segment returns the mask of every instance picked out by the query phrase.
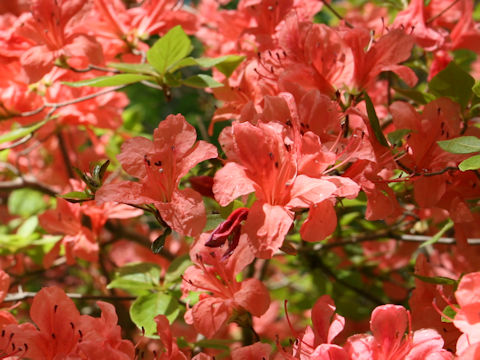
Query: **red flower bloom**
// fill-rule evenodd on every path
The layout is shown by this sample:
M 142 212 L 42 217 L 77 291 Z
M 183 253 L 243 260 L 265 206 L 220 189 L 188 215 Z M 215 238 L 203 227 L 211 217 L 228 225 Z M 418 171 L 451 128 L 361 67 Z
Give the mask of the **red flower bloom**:
M 209 234 L 205 232 L 199 239 L 192 248 L 190 255 L 195 264 L 186 270 L 183 277 L 183 292 L 196 291 L 207 291 L 211 294 L 201 294 L 199 302 L 189 309 L 185 315 L 186 322 L 193 325 L 197 331 L 210 338 L 221 330 L 235 312 L 237 316 L 242 316 L 246 311 L 255 316 L 259 317 L 267 311 L 270 301 L 269 293 L 264 284 L 257 279 L 251 278 L 241 281 L 237 281 L 236 275 L 241 272 L 243 268 L 253 261 L 253 254 L 246 243 L 240 243 L 231 256 L 226 260 L 221 259 L 220 249 L 212 249 L 204 246 Z
M 17 29 L 19 33 L 31 41 L 32 47 L 23 53 L 20 60 L 32 83 L 39 80 L 53 68 L 56 59 L 63 57 L 68 61 L 74 60 L 81 62 L 75 66 L 84 67 L 89 63 L 98 64 L 103 63 L 103 53 L 100 44 L 91 36 L 84 33 L 78 33 L 72 24 L 74 17 L 80 12 L 88 0 L 34 0 L 31 4 L 31 16 L 27 16 Z
M 155 204 L 163 220 L 177 232 L 187 235 L 194 235 L 200 233 L 206 222 L 205 211 L 201 195 L 189 188 L 183 189 L 178 188 L 181 178 L 187 174 L 190 169 L 200 162 L 217 156 L 217 151 L 214 146 L 203 141 L 196 142 L 196 133 L 194 128 L 186 122 L 182 115 L 170 115 L 155 129 L 153 142 L 143 137 L 136 137 L 128 140 L 123 144 L 121 153 L 118 158 L 127 173 L 139 179 L 139 182 L 125 181 L 103 185 L 96 193 L 96 199 L 98 203 L 113 201 L 130 204 Z

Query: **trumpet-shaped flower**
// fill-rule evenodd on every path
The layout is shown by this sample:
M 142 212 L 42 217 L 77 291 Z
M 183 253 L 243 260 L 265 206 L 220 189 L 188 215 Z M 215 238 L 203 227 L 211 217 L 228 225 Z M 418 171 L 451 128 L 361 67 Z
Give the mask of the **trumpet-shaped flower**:
M 217 151 L 214 146 L 203 141 L 196 142 L 196 133 L 194 128 L 186 122 L 182 115 L 170 115 L 155 129 L 153 142 L 143 137 L 136 137 L 128 140 L 123 144 L 121 154 L 117 157 L 127 173 L 137 178 L 138 182 L 127 181 L 105 184 L 96 193 L 97 202 L 113 201 L 130 204 L 154 204 L 165 222 L 177 232 L 187 235 L 198 234 L 204 227 L 206 220 L 205 211 L 201 195 L 190 188 L 178 189 L 180 179 L 187 174 L 190 169 L 200 162 L 217 156 Z
M 92 36 L 77 32 L 72 24 L 74 17 L 82 11 L 88 0 L 33 0 L 31 4 L 31 13 L 19 23 L 17 31 L 32 42 L 32 47 L 22 54 L 20 60 L 31 82 L 38 81 L 53 68 L 56 60 L 62 57 L 67 61 L 71 58 L 81 62 L 75 66 L 85 67 L 89 63 L 98 64 L 103 61 L 103 54 L 101 46 Z
M 192 248 L 190 255 L 195 264 L 187 269 L 183 276 L 183 292 L 194 291 L 207 291 L 200 296 L 200 301 L 187 311 L 185 319 L 188 323 L 193 324 L 196 330 L 210 338 L 220 331 L 229 320 L 235 315 L 236 319 L 245 319 L 246 312 L 258 317 L 266 312 L 270 303 L 270 298 L 267 288 L 258 279 L 250 278 L 243 281 L 237 281 L 236 277 L 239 272 L 253 260 L 253 254 L 246 243 L 240 243 L 231 256 L 227 259 L 223 259 L 219 249 L 211 249 L 204 246 L 210 234 L 204 233 Z
M 408 326 L 409 313 L 404 307 L 396 305 L 384 305 L 376 308 L 371 315 L 370 328 L 373 335 L 355 335 L 349 338 L 345 347 L 349 355 L 351 360 L 422 360 L 426 359 L 445 360 L 452 359 L 452 354 L 443 349 L 443 339 L 436 331 L 429 329 L 423 329 L 413 332 L 409 331 L 405 336 Z

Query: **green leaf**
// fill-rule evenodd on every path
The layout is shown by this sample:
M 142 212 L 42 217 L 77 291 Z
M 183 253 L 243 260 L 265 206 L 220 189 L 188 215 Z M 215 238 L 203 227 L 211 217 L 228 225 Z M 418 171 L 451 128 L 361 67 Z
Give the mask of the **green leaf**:
M 436 75 L 429 83 L 429 91 L 438 97 L 448 97 L 457 102 L 464 108 L 466 107 L 472 95 L 472 88 L 475 82 L 475 80 L 465 71 L 453 62 L 451 62 L 447 67 Z
M 144 295 L 150 291 L 159 287 L 159 285 L 161 270 L 157 264 L 149 263 L 134 263 L 130 264 L 127 264 L 116 271 L 114 280 L 108 284 L 107 288 L 119 288 L 129 292 L 134 295 Z
M 241 201 L 236 199 L 225 207 L 221 207 L 218 209 L 220 214 L 223 218 L 224 219 L 228 218 L 229 215 L 235 210 L 241 207 L 248 207 L 248 205 L 246 205 Z M 208 215 L 207 217 L 207 223 L 208 221 Z
M 407 135 L 413 131 L 409 129 L 399 129 L 397 130 L 396 130 L 387 134 L 388 139 L 391 144 L 395 146 L 400 146 L 402 142 L 402 139 Z
M 217 81 L 210 76 L 208 75 L 202 74 L 198 74 L 182 80 L 182 83 L 185 85 L 196 88 L 215 88 L 224 86 L 223 84 Z
M 389 146 L 387 140 L 386 140 L 379 123 L 379 120 L 377 116 L 372 102 L 370 98 L 366 92 L 364 94 L 369 121 L 375 136 L 381 145 L 388 147 Z
M 24 217 L 29 217 L 39 213 L 46 209 L 47 204 L 44 200 L 44 196 L 41 192 L 34 190 L 25 188 L 12 191 L 8 199 L 8 209 L 11 215 L 18 215 Z
M 205 227 L 203 231 L 205 232 L 213 230 L 219 226 L 224 220 L 225 222 L 225 218 L 223 218 L 221 214 L 208 214 L 207 217 L 207 221 Z
M 447 305 L 442 312 L 441 321 L 447 323 L 451 323 L 454 318 L 455 318 L 456 314 L 456 312 L 454 308 L 451 307 L 453 306 Z
M 151 245 L 151 249 L 155 254 L 159 254 L 162 250 L 165 244 L 166 238 L 171 234 L 172 230 L 170 227 L 166 228 L 162 234 L 155 239 L 155 240 Z
M 452 228 L 454 224 L 452 220 L 450 219 L 449 219 L 446 224 L 442 227 L 442 229 L 435 234 L 431 239 L 421 244 L 420 247 L 421 248 L 431 245 L 435 244 L 448 230 Z
M 432 95 L 428 93 L 412 89 L 403 89 L 394 87 L 394 90 L 398 93 L 414 101 L 419 104 L 424 105 L 435 99 L 436 98 Z
M 37 123 L 24 127 L 17 128 L 12 130 L 4 135 L 0 136 L 0 144 L 3 143 L 17 140 L 18 139 L 22 138 L 31 134 L 38 129 L 44 125 L 48 120 L 49 119 L 45 119 Z
M 168 69 L 170 70 L 168 71 L 173 72 L 179 69 L 186 67 L 194 66 L 198 66 L 199 65 L 197 61 L 198 60 L 191 57 L 186 57 L 175 63 L 176 64 Z
M 163 81 L 168 87 L 178 87 L 182 85 L 182 76 L 181 72 L 178 72 L 172 73 L 169 72 L 165 74 Z
M 462 69 L 468 73 L 470 73 L 472 63 L 477 59 L 477 55 L 474 51 L 466 49 L 458 49 L 453 51 L 453 55 L 455 63 Z
M 472 89 L 473 93 L 478 97 L 480 97 L 480 80 L 477 80 L 473 86 Z
M 224 350 L 229 350 L 231 346 L 228 346 L 234 342 L 234 340 L 226 339 L 203 339 L 195 343 L 197 347 L 204 348 L 208 348 Z
M 147 52 L 147 60 L 162 76 L 166 73 L 168 69 L 184 58 L 188 56 L 192 49 L 191 41 L 179 24 L 173 28 L 156 42 Z
M 64 84 L 73 87 L 91 86 L 96 87 L 104 87 L 124 85 L 130 84 L 138 82 L 145 80 L 155 81 L 154 77 L 149 75 L 133 74 L 118 74 L 111 76 L 103 76 L 95 78 L 83 80 L 75 82 L 61 82 Z
M 228 78 L 233 72 L 245 58 L 245 56 L 235 55 L 228 55 L 216 58 L 199 58 L 195 59 L 198 65 L 202 67 L 209 68 L 214 66 Z
M 155 293 L 152 293 L 138 297 L 131 306 L 130 311 L 130 316 L 132 320 L 139 328 L 144 328 L 146 337 L 156 334 L 156 325 L 154 318 L 158 315 L 165 315 L 171 324 L 175 320 L 180 312 L 179 305 L 176 299 L 170 295 L 162 292 Z
M 181 68 L 192 66 L 199 66 L 205 68 L 210 68 L 215 67 L 227 77 L 229 77 L 238 66 L 245 58 L 244 56 L 236 55 L 228 55 L 215 58 L 204 57 L 198 58 L 187 57 L 177 62 L 169 71 L 173 72 Z
M 240 64 L 245 58 L 244 56 L 234 55 L 229 55 L 225 60 L 215 65 L 216 68 L 227 77 L 230 77 L 233 72 Z
M 58 196 L 70 202 L 74 203 L 87 201 L 92 200 L 95 198 L 90 195 L 86 194 L 85 192 L 74 191 L 61 195 Z
M 444 150 L 451 153 L 458 154 L 465 154 L 472 153 L 480 151 L 480 139 L 474 136 L 464 136 L 458 137 L 453 139 L 440 141 L 437 142 L 440 147 Z
M 24 237 L 27 237 L 32 235 L 35 231 L 37 227 L 39 222 L 37 216 L 32 216 L 25 220 L 21 226 L 17 229 L 17 235 Z
M 39 236 L 37 232 L 28 236 L 23 236 L 16 234 L 0 234 L 0 254 L 3 255 L 9 254 L 13 254 L 26 247 L 30 246 Z
M 417 274 L 413 274 L 414 276 L 424 282 L 433 284 L 446 285 L 455 285 L 458 281 L 450 278 L 438 276 L 434 277 L 430 277 L 422 276 Z
M 184 255 L 174 259 L 168 268 L 167 272 L 165 276 L 165 282 L 167 283 L 171 283 L 177 280 L 192 263 L 190 259 L 189 255 Z
M 94 168 L 93 172 L 93 176 L 94 180 L 100 183 L 102 183 L 101 182 L 110 163 L 110 160 L 106 160 L 102 165 L 96 165 Z
M 143 74 L 155 76 L 156 72 L 154 68 L 149 64 L 142 64 L 122 63 L 107 63 L 108 67 L 127 73 L 139 74 Z
M 461 171 L 476 170 L 480 168 L 480 155 L 475 155 L 473 156 L 468 158 L 462 161 L 458 166 Z

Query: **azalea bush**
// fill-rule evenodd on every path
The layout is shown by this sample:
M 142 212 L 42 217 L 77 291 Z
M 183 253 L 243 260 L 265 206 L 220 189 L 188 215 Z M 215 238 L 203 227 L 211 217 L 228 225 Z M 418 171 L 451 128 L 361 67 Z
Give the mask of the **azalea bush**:
M 0 359 L 180 360 L 185 359 L 417 360 L 480 359 L 480 45 L 480 7 L 471 0 L 350 1 L 288 0 L 201 0 L 192 2 L 171 0 L 14 0 L 0 2 L 0 337 Z

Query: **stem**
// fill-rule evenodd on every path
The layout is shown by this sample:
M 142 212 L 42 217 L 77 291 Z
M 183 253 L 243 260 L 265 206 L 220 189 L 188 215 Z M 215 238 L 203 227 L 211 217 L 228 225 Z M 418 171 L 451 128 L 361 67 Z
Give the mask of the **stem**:
M 433 16 L 429 19 L 426 22 L 427 26 L 429 24 L 441 16 L 451 8 L 457 3 L 459 2 L 459 0 L 455 0 L 445 8 L 437 14 Z
M 0 190 L 7 191 L 24 188 L 28 188 L 39 191 L 50 196 L 56 196 L 57 192 L 46 185 L 38 183 L 36 179 L 28 177 L 28 178 L 23 177 L 19 177 L 14 180 L 8 181 L 0 182 Z
M 70 100 L 64 102 L 54 103 L 45 103 L 45 106 L 54 108 L 56 110 L 57 108 L 66 106 L 78 103 L 84 101 L 92 99 L 98 96 L 99 96 L 112 92 L 120 90 L 126 87 L 128 85 L 121 85 L 119 86 L 113 87 L 105 89 L 101 91 L 81 97 Z
M 340 20 L 344 22 L 346 26 L 353 29 L 354 27 L 354 26 L 342 17 L 326 0 L 321 0 L 324 5 Z
M 120 224 L 117 224 L 111 220 L 110 220 L 105 224 L 105 228 L 111 232 L 117 238 L 126 238 L 148 248 L 152 247 L 151 246 L 151 242 L 149 238 L 142 235 L 136 232 L 134 232 L 124 227 Z M 175 256 L 164 248 L 158 254 L 170 261 L 174 260 Z
M 72 299 L 89 300 L 95 300 L 118 301 L 129 301 L 137 299 L 133 296 L 102 295 L 89 295 L 74 293 L 66 293 L 67 296 Z M 3 302 L 14 302 L 21 301 L 26 299 L 35 297 L 37 294 L 37 292 L 18 292 L 20 293 L 7 294 L 7 295 Z
M 69 178 L 75 178 L 75 175 L 73 171 L 72 164 L 71 164 L 68 152 L 65 141 L 62 134 L 60 130 L 59 130 L 57 134 L 57 137 L 62 156 L 66 169 Z
M 318 253 L 315 252 L 310 249 L 302 247 L 299 253 L 306 261 L 309 268 L 313 270 L 318 269 L 322 271 L 325 275 L 344 287 L 351 290 L 364 298 L 368 300 L 372 303 L 378 306 L 384 304 L 384 301 L 383 301 L 362 288 L 359 288 L 340 278 L 324 263 Z
M 32 116 L 37 114 L 44 110 L 46 106 L 44 105 L 42 105 L 42 106 L 34 110 L 27 112 L 20 113 L 15 116 L 25 117 Z
M 0 148 L 0 152 L 1 151 L 14 148 L 27 142 L 33 137 L 33 132 L 27 135 L 15 142 L 9 145 Z
M 120 73 L 120 71 L 116 69 L 106 68 L 98 66 L 91 64 L 89 64 L 86 68 L 82 69 L 77 69 L 70 66 L 67 68 L 73 72 L 82 73 L 88 72 L 94 70 L 105 72 L 118 73 Z

